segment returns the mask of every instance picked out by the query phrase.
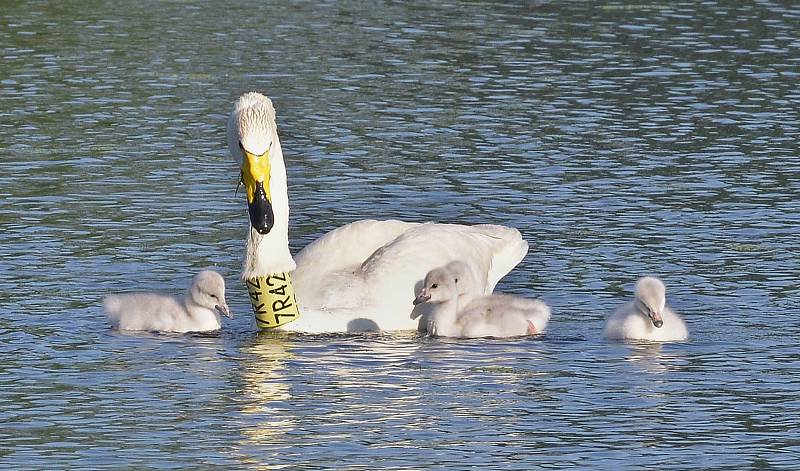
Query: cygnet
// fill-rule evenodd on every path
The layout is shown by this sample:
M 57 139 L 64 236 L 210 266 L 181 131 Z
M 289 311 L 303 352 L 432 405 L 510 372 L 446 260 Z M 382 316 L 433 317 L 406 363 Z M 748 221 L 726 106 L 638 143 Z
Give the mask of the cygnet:
M 463 260 L 455 260 L 442 267 L 453 275 L 458 293 L 458 306 L 465 306 L 471 301 L 477 297 L 485 295 L 487 287 L 487 280 L 479 275 Z M 424 316 L 420 324 L 420 332 L 430 332 L 433 327 L 431 324 L 433 316 L 430 314 L 435 307 L 435 304 L 419 304 L 416 306 L 429 306 L 427 310 L 420 311 L 418 308 L 414 311 Z
M 665 297 L 666 289 L 662 281 L 654 277 L 643 277 L 636 283 L 634 299 L 617 309 L 611 317 L 607 320 L 604 332 L 605 337 L 611 339 L 645 340 L 656 341 L 678 341 L 688 339 L 688 330 L 683 320 L 667 306 Z
M 511 337 L 535 334 L 543 331 L 550 319 L 550 308 L 540 300 L 533 300 L 507 295 L 492 295 L 475 297 L 462 308 L 459 307 L 459 289 L 453 273 L 444 266 L 431 271 L 426 275 L 423 286 L 413 304 L 430 303 L 435 305 L 428 322 L 428 334 L 435 336 L 470 338 L 487 337 Z
M 219 314 L 233 317 L 225 301 L 225 285 L 223 277 L 215 271 L 205 270 L 196 275 L 183 298 L 157 293 L 136 293 L 109 295 L 104 299 L 103 308 L 113 327 L 119 330 L 174 332 L 194 332 L 218 330 L 221 326 Z

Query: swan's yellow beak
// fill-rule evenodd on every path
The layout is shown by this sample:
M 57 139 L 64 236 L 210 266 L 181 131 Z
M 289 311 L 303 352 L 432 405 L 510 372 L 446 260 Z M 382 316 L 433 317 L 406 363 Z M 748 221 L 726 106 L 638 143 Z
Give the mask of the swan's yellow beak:
M 270 184 L 270 171 L 269 150 L 261 155 L 255 155 L 243 149 L 244 156 L 242 168 L 242 182 L 246 189 L 248 204 L 248 210 L 252 227 L 261 234 L 268 234 L 274 225 L 274 215 L 271 203 Z

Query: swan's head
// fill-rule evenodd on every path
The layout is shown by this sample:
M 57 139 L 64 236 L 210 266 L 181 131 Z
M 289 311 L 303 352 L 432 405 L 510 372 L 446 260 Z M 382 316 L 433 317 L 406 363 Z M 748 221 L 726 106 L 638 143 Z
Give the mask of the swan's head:
M 428 302 L 433 303 L 442 303 L 458 296 L 458 290 L 454 276 L 449 270 L 443 267 L 432 270 L 427 274 L 424 280 L 423 286 L 418 295 L 413 302 L 414 305 Z
M 214 310 L 230 318 L 232 314 L 226 303 L 225 296 L 225 283 L 223 277 L 217 272 L 210 270 L 203 270 L 195 276 L 189 289 L 189 296 L 193 302 L 203 307 Z
M 658 278 L 652 277 L 643 277 L 637 282 L 635 290 L 635 305 L 639 311 L 650 319 L 655 327 L 659 328 L 663 326 L 662 312 L 665 307 L 665 295 L 666 289 L 664 284 Z
M 270 153 L 277 138 L 274 108 L 270 99 L 257 92 L 250 92 L 241 96 L 235 104 L 227 125 L 227 135 L 229 150 L 241 168 L 241 180 L 246 190 L 251 226 L 261 234 L 268 234 L 274 224 L 274 216 L 270 192 Z

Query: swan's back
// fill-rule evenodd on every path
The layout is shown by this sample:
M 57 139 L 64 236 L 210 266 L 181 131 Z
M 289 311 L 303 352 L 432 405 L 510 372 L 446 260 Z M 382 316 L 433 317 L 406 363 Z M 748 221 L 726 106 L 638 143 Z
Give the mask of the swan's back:
M 356 276 L 364 262 L 380 248 L 392 242 L 406 232 L 420 225 L 419 223 L 408 223 L 395 220 L 380 221 L 374 220 L 364 220 L 351 223 L 333 230 L 305 247 L 295 257 L 297 268 L 292 274 L 293 283 L 298 294 L 298 301 L 304 309 L 327 311 L 341 309 L 355 309 L 364 305 L 369 288 L 365 283 L 365 278 Z
M 307 277 L 314 273 L 359 266 L 378 248 L 387 244 L 409 230 L 420 225 L 420 223 L 411 223 L 394 220 L 361 220 L 337 228 L 327 233 L 304 248 L 294 257 L 297 264 L 297 269 L 293 274 L 294 279 Z
M 428 223 L 409 230 L 391 242 L 376 250 L 362 265 L 355 275 L 367 283 L 374 299 L 383 300 L 384 305 L 398 305 L 408 310 L 408 300 L 413 299 L 424 278 L 432 269 L 446 265 L 455 260 L 462 260 L 476 272 L 483 273 L 486 280 L 484 292 L 474 293 L 478 295 L 491 291 L 498 280 L 488 280 L 493 276 L 493 268 L 496 272 L 495 264 L 512 265 L 507 260 L 495 261 L 497 255 L 505 255 L 507 241 L 470 226 Z M 518 239 L 527 247 L 518 232 L 514 230 Z

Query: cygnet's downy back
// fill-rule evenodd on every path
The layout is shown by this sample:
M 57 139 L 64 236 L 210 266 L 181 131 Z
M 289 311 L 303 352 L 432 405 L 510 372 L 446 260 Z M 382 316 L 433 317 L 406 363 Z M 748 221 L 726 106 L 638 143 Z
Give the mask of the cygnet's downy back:
M 157 293 L 137 293 L 110 295 L 104 299 L 104 310 L 113 328 L 120 330 L 175 332 L 217 331 L 221 326 L 219 313 L 231 318 L 232 316 L 225 299 L 225 283 L 221 275 L 211 270 L 204 270 L 196 275 L 183 298 Z

